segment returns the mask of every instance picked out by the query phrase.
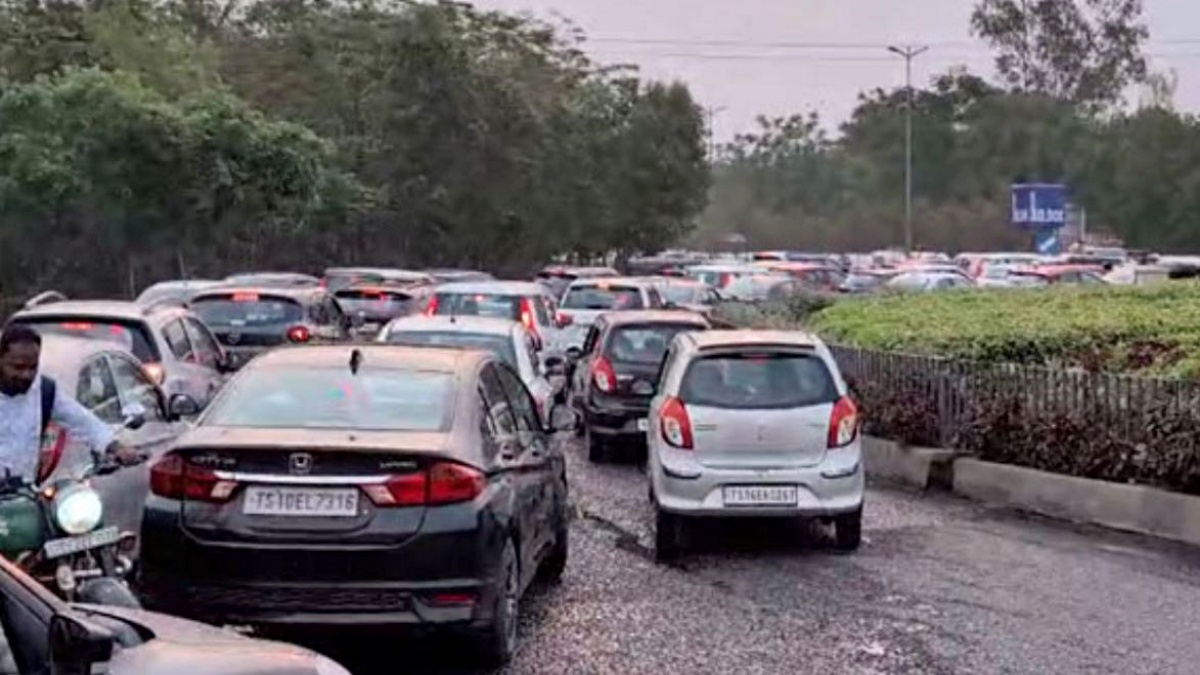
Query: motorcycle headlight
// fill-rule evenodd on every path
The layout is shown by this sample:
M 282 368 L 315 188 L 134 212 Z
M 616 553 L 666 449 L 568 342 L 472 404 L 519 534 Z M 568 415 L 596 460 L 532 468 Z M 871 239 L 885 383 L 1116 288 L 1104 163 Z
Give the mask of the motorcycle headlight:
M 61 529 L 68 535 L 77 535 L 86 533 L 95 529 L 101 522 L 103 514 L 103 506 L 101 498 L 95 490 L 86 486 L 75 486 L 59 493 L 55 498 L 54 511 L 55 520 Z

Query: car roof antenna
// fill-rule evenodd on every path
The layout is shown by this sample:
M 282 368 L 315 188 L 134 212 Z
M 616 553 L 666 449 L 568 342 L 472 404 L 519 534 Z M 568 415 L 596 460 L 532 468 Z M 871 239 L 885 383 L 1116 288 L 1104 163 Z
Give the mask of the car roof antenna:
M 350 371 L 352 375 L 357 375 L 363 360 L 363 355 L 359 349 L 356 348 L 352 350 L 349 363 Z

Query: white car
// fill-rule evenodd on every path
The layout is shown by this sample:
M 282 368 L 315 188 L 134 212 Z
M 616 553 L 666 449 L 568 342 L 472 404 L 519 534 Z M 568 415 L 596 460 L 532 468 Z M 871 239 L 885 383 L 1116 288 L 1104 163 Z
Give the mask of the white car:
M 663 561 L 679 556 L 685 545 L 690 517 L 801 517 L 833 520 L 838 548 L 851 551 L 859 546 L 865 485 L 861 454 L 859 412 L 828 348 L 817 337 L 802 332 L 735 330 L 679 333 L 674 339 L 666 355 L 657 393 L 651 402 L 647 435 L 650 494 L 656 509 L 656 555 Z
M 564 327 L 563 342 L 564 350 L 582 347 L 590 327 L 599 316 L 606 312 L 666 308 L 666 303 L 650 279 L 643 277 L 581 278 L 571 283 L 563 293 L 559 306 L 559 320 Z
M 540 361 L 533 336 L 520 322 L 504 319 L 473 316 L 435 316 L 416 315 L 396 318 L 379 331 L 377 342 L 415 346 L 455 347 L 489 351 L 513 367 L 534 398 L 543 420 L 549 422 L 549 411 L 563 389 L 565 380 L 564 363 L 555 357 L 548 357 L 545 363 Z

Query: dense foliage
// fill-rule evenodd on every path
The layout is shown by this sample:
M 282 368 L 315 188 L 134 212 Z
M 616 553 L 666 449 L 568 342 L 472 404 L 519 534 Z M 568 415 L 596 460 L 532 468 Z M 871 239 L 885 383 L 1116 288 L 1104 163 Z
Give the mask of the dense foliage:
M 518 274 L 556 254 L 630 253 L 666 245 L 689 231 L 704 202 L 708 179 L 701 116 L 685 86 L 640 81 L 632 71 L 598 69 L 575 48 L 572 35 L 540 23 L 454 4 L 264 0 L 252 2 L 118 0 L 104 3 L 0 0 L 0 225 L 3 229 L 0 281 L 9 297 L 52 285 L 75 293 L 116 293 L 182 274 L 210 276 L 250 267 L 318 270 L 327 264 L 468 265 Z
M 874 349 L 946 356 L 992 363 L 1011 363 L 1076 367 L 1091 371 L 1103 370 L 1152 372 L 1200 376 L 1200 286 L 1192 281 L 1175 281 L 1156 286 L 1079 288 L 975 290 L 956 292 L 884 295 L 840 301 L 814 315 L 811 324 L 828 341 Z

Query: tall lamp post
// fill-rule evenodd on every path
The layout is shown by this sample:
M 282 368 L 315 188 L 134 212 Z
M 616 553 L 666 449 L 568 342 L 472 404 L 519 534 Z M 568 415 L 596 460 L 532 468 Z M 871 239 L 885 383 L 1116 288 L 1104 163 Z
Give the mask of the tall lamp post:
M 705 110 L 707 121 L 707 129 L 709 157 L 709 161 L 712 165 L 716 163 L 716 147 L 714 127 L 714 119 L 717 114 L 726 110 L 724 106 L 718 107 L 709 106 Z
M 912 85 L 912 60 L 930 48 L 928 47 L 903 47 L 889 46 L 887 50 L 904 58 L 906 67 L 906 87 L 907 95 L 906 118 L 905 163 L 905 249 L 906 253 L 911 254 L 913 247 L 912 204 L 913 182 L 912 178 L 913 168 L 913 125 L 912 121 L 914 102 L 914 91 Z

